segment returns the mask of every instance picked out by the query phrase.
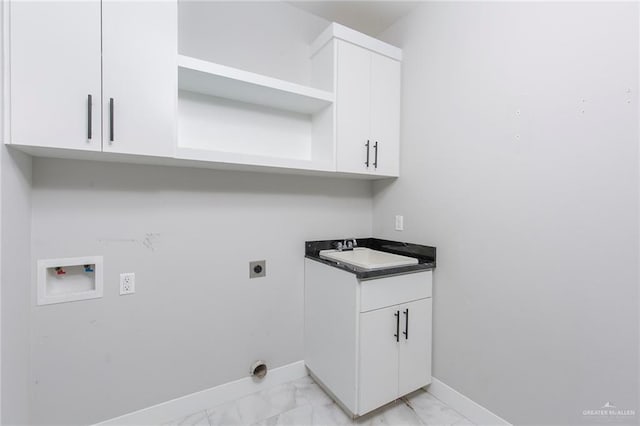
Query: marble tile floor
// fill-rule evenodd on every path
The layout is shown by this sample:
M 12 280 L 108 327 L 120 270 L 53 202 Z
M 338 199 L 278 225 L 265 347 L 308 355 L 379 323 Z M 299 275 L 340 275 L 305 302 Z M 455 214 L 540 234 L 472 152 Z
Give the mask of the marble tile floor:
M 390 426 L 473 425 L 469 420 L 428 393 L 423 390 L 419 390 L 391 404 L 385 406 L 367 415 L 354 420 L 350 419 L 320 387 L 309 376 L 249 395 L 225 404 L 196 412 L 186 417 L 166 423 L 165 426 L 278 426 L 282 425 L 301 426 L 334 426 L 351 425 L 374 426 Z

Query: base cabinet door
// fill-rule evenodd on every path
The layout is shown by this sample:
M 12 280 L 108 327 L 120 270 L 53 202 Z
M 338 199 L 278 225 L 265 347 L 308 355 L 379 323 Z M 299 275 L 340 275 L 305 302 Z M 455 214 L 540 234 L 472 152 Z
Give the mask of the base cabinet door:
M 397 305 L 388 308 L 380 309 L 360 314 L 360 350 L 358 414 L 362 415 L 397 398 L 398 392 L 398 350 L 397 335 L 400 322 L 400 314 Z
M 431 377 L 432 305 L 432 298 L 427 298 L 408 303 L 400 306 L 400 313 L 401 333 L 399 345 L 399 372 L 398 381 L 399 395 L 404 395 L 414 391 L 430 383 Z
M 411 302 L 371 311 L 360 314 L 360 357 L 358 414 L 361 415 L 425 386 L 431 382 L 431 346 L 432 298 L 426 298 Z
M 76 2 L 39 2 L 15 1 L 8 4 L 10 20 L 10 84 L 11 144 L 95 151 L 101 151 L 101 58 L 100 1 L 88 0 Z

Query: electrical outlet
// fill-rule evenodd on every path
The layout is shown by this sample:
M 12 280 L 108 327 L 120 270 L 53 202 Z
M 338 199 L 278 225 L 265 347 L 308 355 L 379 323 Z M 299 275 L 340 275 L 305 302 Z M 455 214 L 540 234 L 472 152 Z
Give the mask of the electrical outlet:
M 250 265 L 250 271 L 249 278 L 253 278 L 264 277 L 266 276 L 266 260 L 263 260 L 259 261 L 251 261 L 249 267 Z
M 396 215 L 395 218 L 395 230 L 397 231 L 401 231 L 404 229 L 404 225 L 403 216 L 401 215 Z
M 120 295 L 132 294 L 135 293 L 135 273 L 121 273 L 120 276 Z

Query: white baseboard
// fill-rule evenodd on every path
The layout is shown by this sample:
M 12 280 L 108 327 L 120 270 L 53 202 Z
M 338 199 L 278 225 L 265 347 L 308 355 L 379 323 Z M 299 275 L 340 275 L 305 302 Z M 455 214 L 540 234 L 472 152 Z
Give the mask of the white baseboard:
M 252 377 L 247 377 L 208 389 L 171 400 L 121 416 L 99 423 L 93 426 L 138 425 L 156 425 L 180 418 L 204 409 L 214 407 L 258 391 L 276 386 L 308 375 L 304 361 L 298 361 L 269 371 L 266 377 L 257 383 Z
M 432 382 L 427 389 L 429 393 L 463 415 L 473 423 L 477 425 L 507 425 L 511 426 L 511 424 L 497 415 L 472 400 L 434 377 L 433 376 Z

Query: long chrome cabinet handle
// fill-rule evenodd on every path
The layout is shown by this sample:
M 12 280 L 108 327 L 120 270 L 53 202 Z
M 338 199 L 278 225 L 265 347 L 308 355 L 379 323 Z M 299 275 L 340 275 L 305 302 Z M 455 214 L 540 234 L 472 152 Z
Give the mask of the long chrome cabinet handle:
M 365 143 L 366 151 L 366 160 L 365 164 L 367 168 L 370 166 L 370 142 L 368 139 L 366 145 Z
M 398 311 L 397 310 L 394 314 L 394 315 L 396 319 L 396 334 L 394 334 L 395 339 L 396 337 L 396 342 L 399 342 L 399 338 L 400 316 L 400 312 Z
M 374 145 L 374 161 L 373 165 L 377 170 L 378 162 L 378 142 L 376 141 Z
M 109 113 L 110 117 L 109 126 L 110 137 L 109 138 L 112 143 L 114 140 L 114 99 L 110 97 L 109 104 Z
M 408 308 L 402 312 L 405 314 L 405 330 L 403 333 L 405 337 L 405 340 L 408 340 L 408 333 L 409 315 L 409 310 Z
M 88 140 L 92 140 L 92 95 L 88 93 L 87 106 L 87 111 L 88 128 L 87 126 L 88 131 L 87 136 Z

